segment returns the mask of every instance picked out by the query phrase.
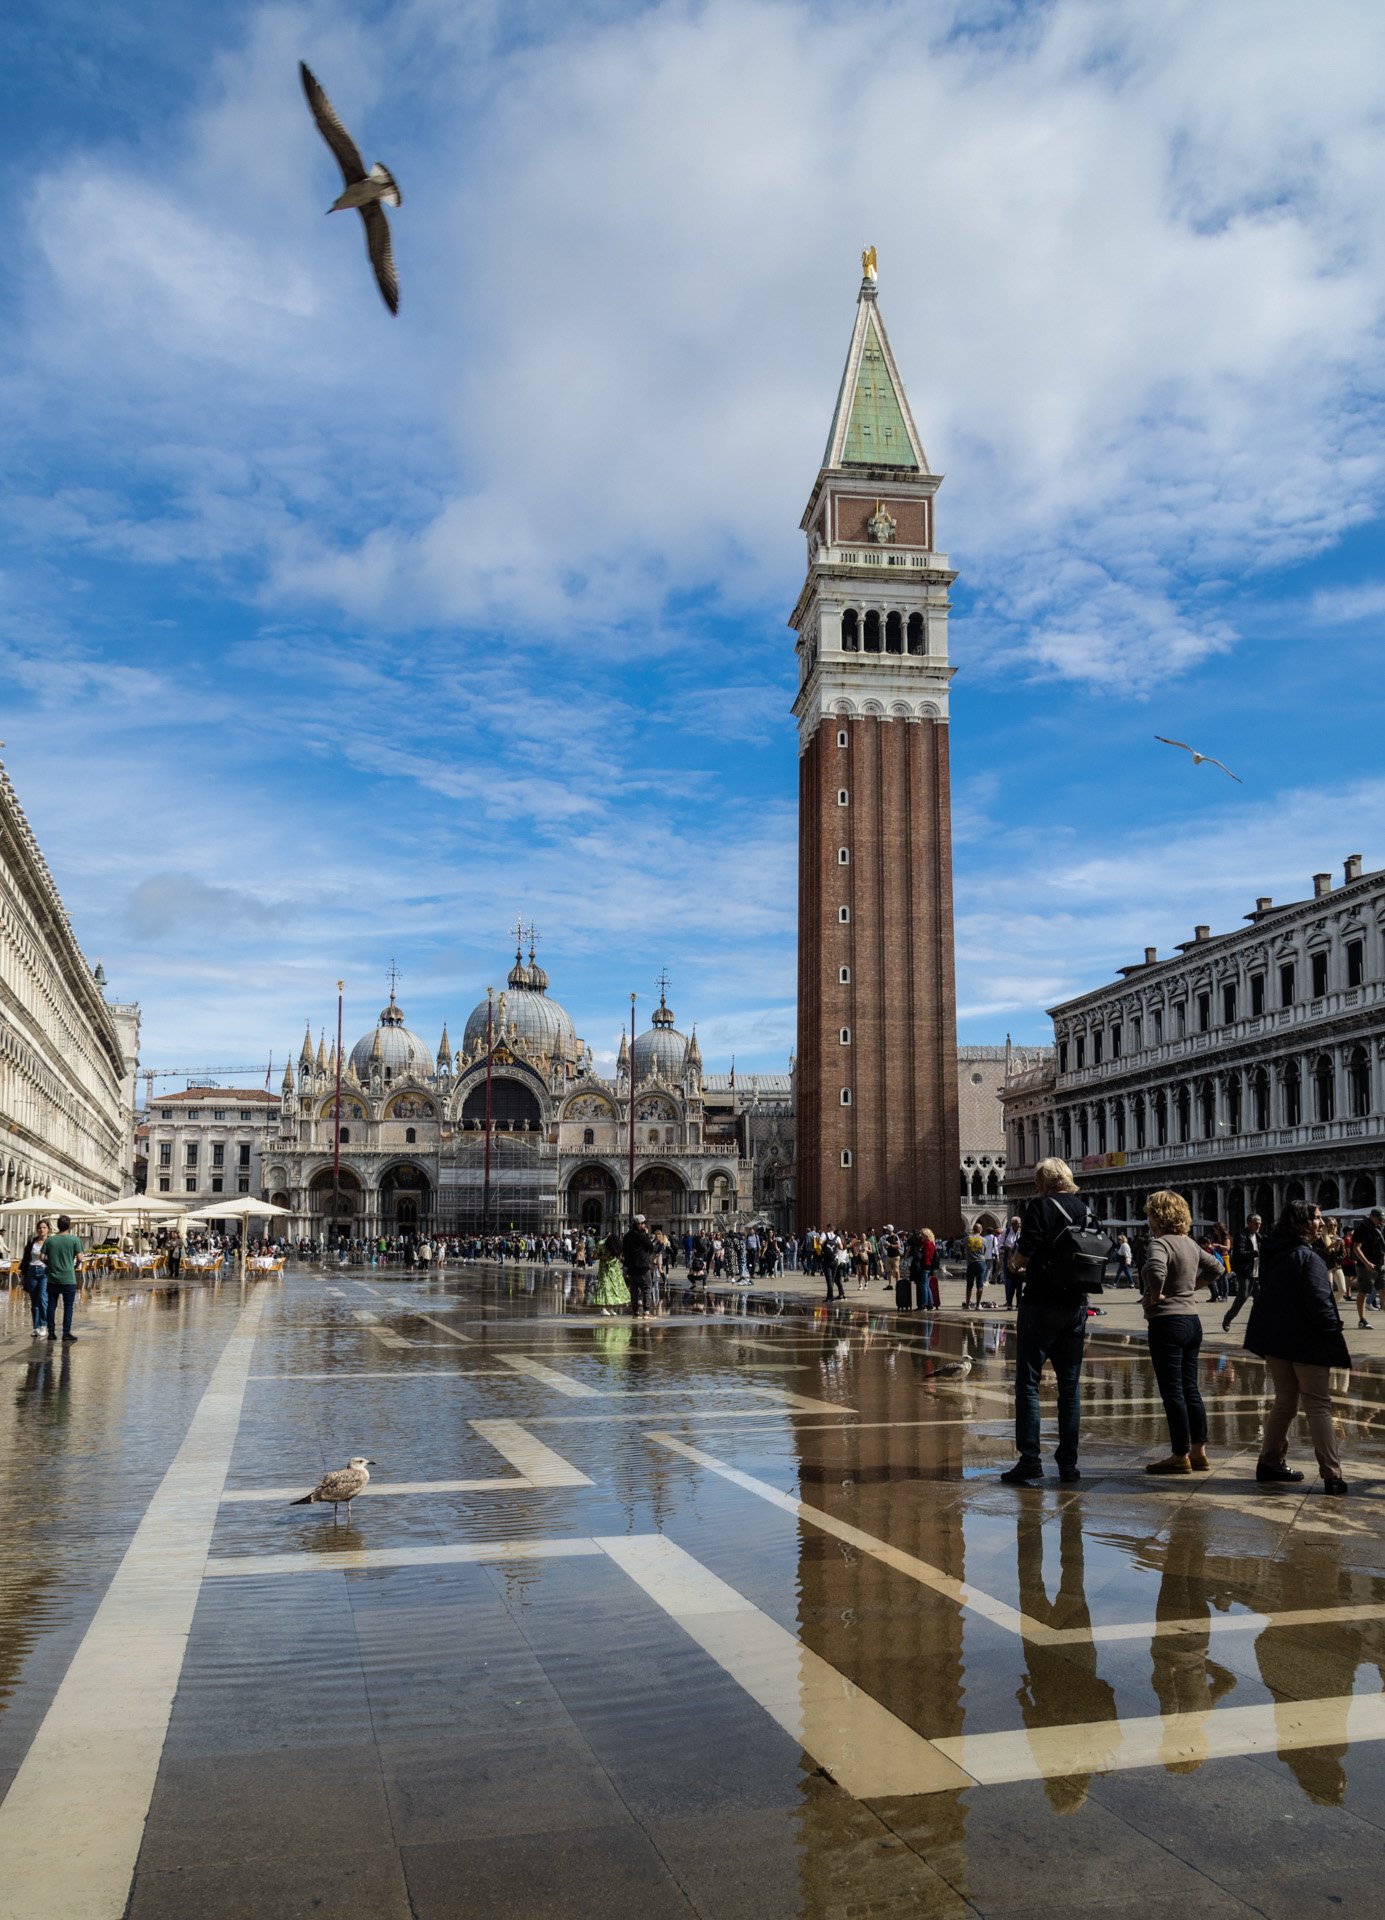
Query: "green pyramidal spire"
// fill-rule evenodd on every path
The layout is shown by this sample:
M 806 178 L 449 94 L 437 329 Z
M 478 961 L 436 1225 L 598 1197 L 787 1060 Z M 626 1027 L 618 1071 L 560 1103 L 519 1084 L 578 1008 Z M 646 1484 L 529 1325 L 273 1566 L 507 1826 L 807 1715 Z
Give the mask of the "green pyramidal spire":
M 842 456 L 843 462 L 918 469 L 898 397 L 885 360 L 874 315 L 868 321 L 849 414 Z
M 824 459 L 825 467 L 860 466 L 928 472 L 927 464 L 877 306 L 875 277 L 869 274 L 862 283 L 854 329 Z

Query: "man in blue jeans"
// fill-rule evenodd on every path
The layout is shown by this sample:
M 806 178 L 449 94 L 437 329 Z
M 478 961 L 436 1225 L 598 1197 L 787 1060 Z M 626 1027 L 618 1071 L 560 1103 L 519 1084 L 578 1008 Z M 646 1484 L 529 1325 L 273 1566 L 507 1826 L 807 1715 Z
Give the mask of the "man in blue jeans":
M 47 1336 L 50 1341 L 57 1339 L 56 1319 L 59 1297 L 63 1306 L 63 1341 L 72 1342 L 78 1337 L 71 1332 L 73 1311 L 77 1288 L 76 1261 L 82 1250 L 81 1240 L 70 1232 L 71 1220 L 67 1215 L 59 1215 L 57 1222 L 58 1233 L 49 1236 L 44 1246 L 45 1263 L 47 1268 Z
M 1027 1204 L 1011 1265 L 1022 1277 L 1023 1289 L 1016 1317 L 1015 1422 L 1017 1461 L 1000 1479 L 1011 1486 L 1043 1482 L 1039 1384 L 1045 1362 L 1052 1365 L 1058 1388 L 1058 1441 L 1056 1459 L 1062 1482 L 1079 1482 L 1080 1386 L 1087 1322 L 1087 1296 L 1064 1280 L 1058 1270 L 1057 1241 L 1070 1225 L 1080 1226 L 1094 1219 L 1089 1204 L 1079 1195 L 1068 1164 L 1054 1157 L 1036 1167 L 1036 1197 Z

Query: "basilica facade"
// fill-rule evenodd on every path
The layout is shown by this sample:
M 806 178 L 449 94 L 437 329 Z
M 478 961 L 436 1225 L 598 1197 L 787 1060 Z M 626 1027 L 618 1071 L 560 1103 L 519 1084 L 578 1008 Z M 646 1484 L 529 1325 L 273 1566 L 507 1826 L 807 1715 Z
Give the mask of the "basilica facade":
M 287 1232 L 309 1237 L 559 1230 L 569 1225 L 605 1231 L 638 1210 L 674 1235 L 745 1215 L 757 1198 L 734 1103 L 707 1097 L 696 1033 L 679 1033 L 663 992 L 650 1027 L 630 1044 L 623 1036 L 613 1078 L 602 1076 L 564 1008 L 548 993 L 549 981 L 532 948 L 517 950 L 504 992 L 473 1007 L 454 1051 L 446 1024 L 435 1049 L 409 1028 L 393 989 L 375 1025 L 342 1056 L 309 1033 L 281 1085 L 278 1125 L 264 1144 L 262 1186 L 268 1198 L 290 1210 Z M 631 1118 L 634 1126 L 634 1180 L 630 1179 Z

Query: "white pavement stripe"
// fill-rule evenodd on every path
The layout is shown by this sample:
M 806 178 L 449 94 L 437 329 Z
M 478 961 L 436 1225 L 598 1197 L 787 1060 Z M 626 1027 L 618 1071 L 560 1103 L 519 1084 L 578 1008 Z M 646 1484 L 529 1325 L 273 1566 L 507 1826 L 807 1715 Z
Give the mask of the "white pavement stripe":
M 588 1537 L 566 1540 L 518 1540 L 438 1544 L 415 1547 L 299 1552 L 254 1556 L 229 1556 L 206 1561 L 206 1577 L 255 1578 L 266 1575 L 303 1575 L 336 1572 L 596 1555 L 602 1550 Z M 14 1920 L 28 1920 L 17 1913 Z
M 845 1790 L 860 1799 L 968 1788 L 974 1783 L 961 1768 L 689 1554 L 662 1535 L 600 1538 L 595 1542 Z
M 514 1375 L 505 1369 L 446 1368 L 436 1367 L 428 1369 L 409 1368 L 390 1371 L 343 1369 L 320 1372 L 289 1372 L 250 1375 L 251 1381 L 259 1383 L 282 1381 L 331 1381 L 335 1383 L 386 1379 L 393 1382 L 438 1379 L 452 1381 L 474 1379 L 494 1379 L 513 1382 Z
M 1047 1728 L 942 1738 L 934 1744 L 982 1785 L 1102 1773 L 1156 1766 L 1194 1766 L 1207 1760 L 1385 1740 L 1385 1695 L 1371 1694 L 1265 1704 Z
M 503 1419 L 470 1421 L 471 1427 L 520 1472 L 528 1485 L 537 1488 L 592 1485 L 590 1479 L 516 1422 Z
M 475 1341 L 472 1337 L 448 1325 L 435 1314 L 421 1312 L 411 1307 L 404 1310 L 413 1318 L 421 1320 L 431 1325 L 455 1342 L 462 1344 L 475 1345 Z
M 851 1525 L 713 1457 L 667 1433 L 651 1432 L 648 1438 L 706 1468 L 806 1524 L 810 1524 L 851 1545 L 963 1607 L 1012 1632 L 1046 1637 L 1046 1629 L 1014 1608 Z
M 378 1316 L 373 1313 L 362 1310 L 351 1310 L 351 1317 L 361 1323 L 366 1331 L 382 1344 L 389 1348 L 400 1349 L 410 1348 L 412 1343 L 378 1323 Z
M 240 1314 L 180 1446 L 141 1521 L 0 1808 L 0 1920 L 117 1920 L 124 1913 L 154 1786 L 221 1494 L 238 1430 L 256 1331 L 270 1293 L 256 1289 Z M 51 1826 L 55 1807 L 81 1809 L 55 1846 Z
M 535 1360 L 521 1356 L 499 1356 L 506 1367 L 539 1382 L 564 1395 L 575 1398 L 603 1398 L 601 1391 Z
M 523 1477 L 506 1476 L 488 1478 L 420 1481 L 395 1483 L 372 1480 L 354 1499 L 407 1495 L 425 1495 L 488 1491 L 523 1490 L 534 1487 L 535 1483 Z M 295 1486 L 268 1488 L 238 1489 L 222 1494 L 222 1504 L 289 1504 L 301 1498 L 306 1489 L 301 1482 Z
M 780 1509 L 840 1539 L 1001 1627 L 1034 1643 L 1053 1645 L 1146 1641 L 1202 1632 L 1224 1633 L 1300 1627 L 1385 1618 L 1385 1606 L 1372 1605 L 1125 1622 L 1060 1629 L 1052 1627 L 917 1558 L 669 1435 L 651 1431 L 646 1437 L 715 1472 Z

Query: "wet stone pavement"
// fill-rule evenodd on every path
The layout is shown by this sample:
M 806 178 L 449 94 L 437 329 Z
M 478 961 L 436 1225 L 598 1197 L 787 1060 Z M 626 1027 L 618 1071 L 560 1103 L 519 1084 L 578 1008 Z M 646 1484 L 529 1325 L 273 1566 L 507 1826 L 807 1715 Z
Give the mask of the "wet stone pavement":
M 1009 1331 L 1002 1317 L 785 1314 L 672 1314 L 636 1324 L 572 1310 L 564 1273 L 468 1269 L 435 1280 L 296 1272 L 243 1289 L 233 1280 L 87 1302 L 73 1348 L 29 1342 L 16 1293 L 0 1326 L 0 1909 L 2 1920 L 188 1920 L 231 1915 L 495 1920 L 944 1916 L 1376 1914 L 1385 1865 L 1385 1376 L 1363 1366 L 1340 1407 L 1351 1499 L 1255 1489 L 1253 1466 L 1265 1395 L 1260 1364 L 1228 1350 L 1205 1357 L 1215 1472 L 1192 1482 L 1148 1480 L 1142 1464 L 1167 1449 L 1162 1410 L 1141 1348 L 1094 1339 L 1085 1372 L 1083 1483 L 1009 1490 Z M 378 1463 L 350 1518 L 287 1501 L 357 1452 Z

